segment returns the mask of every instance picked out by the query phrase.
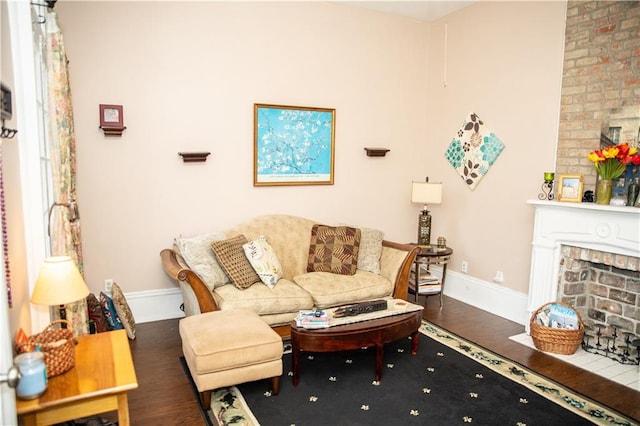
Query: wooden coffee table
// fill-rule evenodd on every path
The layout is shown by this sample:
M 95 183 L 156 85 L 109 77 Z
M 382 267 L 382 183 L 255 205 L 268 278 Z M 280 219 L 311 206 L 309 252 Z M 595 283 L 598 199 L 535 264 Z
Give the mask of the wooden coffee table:
M 291 325 L 293 385 L 297 386 L 299 379 L 299 359 L 302 351 L 315 352 L 330 352 L 350 350 L 374 346 L 376 347 L 375 373 L 375 381 L 381 381 L 383 350 L 384 344 L 395 341 L 407 336 L 412 335 L 411 353 L 416 356 L 418 347 L 418 330 L 422 320 L 422 310 L 343 325 L 319 329 L 307 329 L 297 326 L 294 320 Z

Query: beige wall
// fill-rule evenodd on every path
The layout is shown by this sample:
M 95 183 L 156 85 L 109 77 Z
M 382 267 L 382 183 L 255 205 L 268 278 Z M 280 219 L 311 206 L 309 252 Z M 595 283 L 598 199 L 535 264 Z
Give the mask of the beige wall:
M 444 204 L 433 208 L 435 238 L 442 234 L 456 251 L 450 269 L 459 270 L 461 259 L 469 260 L 469 274 L 489 282 L 498 268 L 505 272 L 505 286 L 520 292 L 527 291 L 533 213 L 525 200 L 537 197 L 544 170 L 553 170 L 557 132 L 565 11 L 564 2 L 480 2 L 430 25 L 398 17 L 327 3 L 198 3 L 61 2 L 56 6 L 67 45 L 74 102 L 78 157 L 78 183 L 87 281 L 92 291 L 100 291 L 103 278 L 114 278 L 126 292 L 170 288 L 174 286 L 161 270 L 158 253 L 176 236 L 226 228 L 241 220 L 263 213 L 290 213 L 328 222 L 345 222 L 382 228 L 390 240 L 415 241 L 417 206 L 410 203 L 410 181 L 428 176 L 445 184 Z M 252 104 L 256 102 L 336 108 L 336 165 L 334 186 L 252 187 Z M 444 158 L 445 149 L 467 113 L 476 111 L 506 144 L 506 149 L 475 191 L 469 191 Z M 123 104 L 126 129 L 121 138 L 106 138 L 98 128 L 99 103 Z M 178 151 L 209 150 L 212 154 L 205 164 L 182 164 Z M 443 87 L 443 24 L 448 25 L 447 88 Z M 363 147 L 380 146 L 392 149 L 384 158 L 366 158 Z
M 557 136 L 563 52 L 563 42 L 566 2 L 480 2 L 441 19 L 430 26 L 430 52 L 428 64 L 427 134 L 424 140 L 428 145 L 429 158 L 425 162 L 425 173 L 442 178 L 445 184 L 443 205 L 434 209 L 436 235 L 445 235 L 455 251 L 452 268 L 459 271 L 462 260 L 468 261 L 468 274 L 491 283 L 498 269 L 504 273 L 504 286 L 520 292 L 528 292 L 533 222 L 533 209 L 525 201 L 537 198 L 545 171 L 553 171 Z M 504 150 L 476 188 L 472 192 L 444 158 L 444 152 L 467 116 L 471 112 L 477 113 L 485 123 L 505 144 Z

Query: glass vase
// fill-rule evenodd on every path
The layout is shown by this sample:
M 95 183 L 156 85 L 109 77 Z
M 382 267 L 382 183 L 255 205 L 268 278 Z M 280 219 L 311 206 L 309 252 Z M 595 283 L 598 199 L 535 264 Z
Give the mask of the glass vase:
M 596 204 L 605 205 L 609 205 L 611 199 L 612 193 L 612 179 L 599 179 L 597 183 L 596 190 Z

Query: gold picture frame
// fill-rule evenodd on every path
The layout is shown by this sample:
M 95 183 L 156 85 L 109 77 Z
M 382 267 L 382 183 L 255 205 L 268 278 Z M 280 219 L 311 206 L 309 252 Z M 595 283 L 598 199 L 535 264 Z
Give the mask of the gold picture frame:
M 262 104 L 254 104 L 254 186 L 301 185 L 334 185 L 335 119 L 335 109 L 329 108 L 306 107 Z
M 574 174 L 574 175 L 565 174 L 559 176 L 558 185 L 558 193 L 557 200 L 563 202 L 574 202 L 578 203 L 582 202 L 583 182 L 583 175 Z

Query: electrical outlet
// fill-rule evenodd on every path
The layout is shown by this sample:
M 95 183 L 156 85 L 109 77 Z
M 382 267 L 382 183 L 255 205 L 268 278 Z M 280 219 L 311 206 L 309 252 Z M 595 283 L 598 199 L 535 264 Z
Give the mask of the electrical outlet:
M 497 270 L 495 275 L 493 281 L 497 283 L 503 283 L 504 281 L 504 276 L 503 271 Z
M 468 262 L 465 260 L 463 260 L 461 264 L 461 272 L 467 274 L 468 272 Z
M 104 289 L 105 293 L 111 293 L 112 291 L 113 283 L 113 279 L 105 279 L 104 282 Z

